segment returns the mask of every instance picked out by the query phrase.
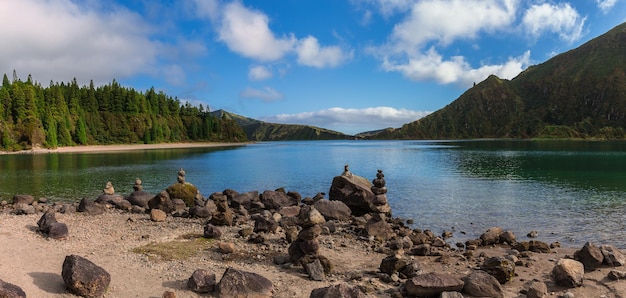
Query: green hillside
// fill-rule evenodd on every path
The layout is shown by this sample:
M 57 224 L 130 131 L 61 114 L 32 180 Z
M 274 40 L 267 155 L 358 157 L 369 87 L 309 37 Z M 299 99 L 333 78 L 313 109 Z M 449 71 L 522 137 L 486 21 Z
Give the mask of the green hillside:
M 619 26 L 573 50 L 560 54 L 539 65 L 532 66 L 510 81 L 492 76 L 468 90 L 457 99 L 445 107 L 419 120 L 404 125 L 397 129 L 389 129 L 373 136 L 380 139 L 456 139 L 479 138 L 545 138 L 626 139 L 626 47 L 626 23 Z
M 180 101 L 152 88 L 144 92 L 139 92 L 131 88 L 122 87 L 114 80 L 109 84 L 97 87 L 92 83 L 88 86 L 79 87 L 75 79 L 68 83 L 52 83 L 45 87 L 28 77 L 27 81 L 20 81 L 15 73 L 11 82 L 5 73 L 0 90 L 0 150 L 15 151 L 40 147 L 53 148 L 63 146 L 107 144 L 125 144 L 206 141 L 229 142 L 246 141 L 245 133 L 234 121 L 215 117 L 201 106 L 197 107 Z
M 222 110 L 218 110 L 211 113 L 216 117 L 234 120 L 240 125 L 245 132 L 247 137 L 251 141 L 283 141 L 306 140 L 331 140 L 350 139 L 354 137 L 338 132 L 313 126 L 292 124 L 280 124 L 261 121 L 231 113 Z

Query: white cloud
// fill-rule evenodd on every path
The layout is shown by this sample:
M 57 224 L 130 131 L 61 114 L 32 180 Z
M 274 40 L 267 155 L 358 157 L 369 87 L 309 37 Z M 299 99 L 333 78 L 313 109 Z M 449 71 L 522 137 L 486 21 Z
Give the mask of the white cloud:
M 494 32 L 511 24 L 515 19 L 517 0 L 455 0 L 431 1 L 419 1 L 413 5 L 408 16 L 400 23 L 395 26 L 391 35 L 391 43 L 396 51 L 411 53 L 432 41 L 445 46 L 457 39 L 473 39 L 480 31 Z
M 347 52 L 339 46 L 320 46 L 317 38 L 310 36 L 299 40 L 293 33 L 278 38 L 269 27 L 270 19 L 262 12 L 245 7 L 242 3 L 235 1 L 224 6 L 221 12 L 221 16 L 217 25 L 218 29 L 219 40 L 225 43 L 230 50 L 245 57 L 261 61 L 275 61 L 281 59 L 290 54 L 296 54 L 298 62 L 301 65 L 319 68 L 330 67 L 336 67 L 352 57 L 352 52 Z M 209 6 L 208 13 L 198 13 L 201 17 L 213 14 L 214 6 Z M 214 17 L 207 16 L 213 20 Z
M 279 59 L 292 50 L 297 41 L 292 35 L 279 38 L 276 37 L 269 27 L 269 18 L 261 12 L 244 7 L 240 2 L 233 2 L 225 5 L 222 17 L 222 21 L 218 29 L 219 39 L 225 43 L 230 50 L 249 58 L 257 59 L 263 61 L 271 61 Z
M 78 5 L 68 0 L 46 1 L 28 0 L 0 1 L 0 39 L 3 45 L 0 49 L 0 72 L 11 73 L 15 68 L 21 75 L 32 74 L 36 80 L 46 82 L 50 80 L 58 81 L 71 79 L 75 77 L 82 83 L 86 83 L 91 79 L 98 83 L 108 82 L 113 78 L 122 78 L 141 73 L 157 73 L 155 69 L 157 58 L 164 45 L 149 38 L 152 29 L 144 23 L 139 15 L 118 7 L 113 7 L 105 12 L 101 12 L 85 5 Z
M 340 47 L 334 46 L 320 47 L 318 40 L 315 37 L 309 36 L 299 41 L 296 50 L 299 64 L 318 68 L 335 67 L 352 57 L 352 52 L 348 53 L 344 52 Z
M 267 102 L 271 102 L 281 100 L 285 97 L 283 94 L 270 87 L 265 87 L 261 89 L 256 89 L 249 87 L 239 93 L 240 98 L 257 99 Z
M 373 5 L 384 17 L 389 17 L 394 14 L 400 12 L 406 11 L 416 0 L 360 0 L 362 1 L 353 0 L 354 3 L 357 4 L 360 2 Z M 371 17 L 371 11 L 367 10 L 366 9 L 366 13 L 365 17 Z
M 253 81 L 260 81 L 272 78 L 273 75 L 271 71 L 265 66 L 258 65 L 256 66 L 250 67 L 248 74 L 249 79 Z
M 580 16 L 578 12 L 568 3 L 555 4 L 543 3 L 542 4 L 532 5 L 525 13 L 522 21 L 523 25 L 531 36 L 537 37 L 545 32 L 549 32 L 558 34 L 560 39 L 569 42 L 573 42 L 581 38 L 584 24 L 587 19 Z
M 399 127 L 405 124 L 419 119 L 431 113 L 430 111 L 415 111 L 404 109 L 397 109 L 389 107 L 376 107 L 360 109 L 335 107 L 329 109 L 312 112 L 308 112 L 293 114 L 281 114 L 262 118 L 263 121 L 275 123 L 296 124 L 300 124 L 316 126 L 351 134 L 368 131 L 382 129 L 390 127 Z
M 412 80 L 417 81 L 433 80 L 439 83 L 446 84 L 455 83 L 465 87 L 470 87 L 473 83 L 482 81 L 490 75 L 494 74 L 501 78 L 510 79 L 514 77 L 529 65 L 530 61 L 530 52 L 528 51 L 522 56 L 511 58 L 506 62 L 502 64 L 497 64 L 483 65 L 477 68 L 473 68 L 462 56 L 455 56 L 445 60 L 434 48 L 430 48 L 425 54 L 411 56 L 406 62 L 401 63 L 386 59 L 383 63 L 382 68 L 387 71 L 396 71 L 401 73 L 406 77 Z
M 609 12 L 615 5 L 617 2 L 617 0 L 596 0 L 596 2 L 598 6 L 605 14 Z

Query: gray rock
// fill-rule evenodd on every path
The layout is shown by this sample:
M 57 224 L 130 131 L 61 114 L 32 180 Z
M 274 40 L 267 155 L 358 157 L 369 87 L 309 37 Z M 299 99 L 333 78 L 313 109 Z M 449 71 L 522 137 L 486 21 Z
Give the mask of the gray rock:
M 310 205 L 305 205 L 301 207 L 298 217 L 299 224 L 304 228 L 309 227 L 316 225 L 320 225 L 325 223 L 325 219 L 323 215 L 314 207 Z
M 503 229 L 499 227 L 494 227 L 490 228 L 484 233 L 480 236 L 481 241 L 482 239 L 482 244 L 486 246 L 489 245 L 498 244 L 500 241 L 500 234 L 504 233 L 503 232 Z
M 26 298 L 26 294 L 25 293 L 19 286 L 0 280 L 0 297 L 13 298 Z
M 52 223 L 49 228 L 48 236 L 53 239 L 60 240 L 67 239 L 69 236 L 69 231 L 67 225 L 64 223 L 55 222 L 57 223 Z
M 607 277 L 612 280 L 615 280 L 626 279 L 626 272 L 622 271 L 615 270 L 611 270 L 608 274 Z
M 145 191 L 133 191 L 126 199 L 133 205 L 139 206 L 144 208 L 148 208 L 148 202 L 155 196 Z
M 543 298 L 548 297 L 548 293 L 547 286 L 544 282 L 540 281 L 532 281 L 529 285 L 526 296 L 526 298 Z
M 200 218 L 204 218 L 208 219 L 212 218 L 212 212 L 205 206 L 203 207 L 195 205 L 196 206 L 191 207 L 189 211 L 189 214 L 192 216 Z
M 322 227 L 319 225 L 315 225 L 310 227 L 304 228 L 298 233 L 297 238 L 303 240 L 312 240 L 316 238 L 321 235 L 322 231 Z
M 14 204 L 14 209 L 12 212 L 13 214 L 18 215 L 22 215 L 35 214 L 35 208 L 31 205 L 24 203 L 16 203 L 18 204 Z
M 303 265 L 304 268 L 311 279 L 317 281 L 323 281 L 325 278 L 324 269 L 319 259 L 315 259 L 314 261 Z
M 427 274 L 422 274 L 407 280 L 405 286 L 405 287 L 409 295 L 421 297 L 426 296 L 432 296 L 439 295 L 444 292 L 454 291 L 459 292 L 464 288 L 464 281 L 450 274 L 438 273 L 425 273 Z
M 365 298 L 366 296 L 362 291 L 355 287 L 351 287 L 344 283 L 338 284 L 322 288 L 318 288 L 313 290 L 310 295 L 310 298 Z
M 240 208 L 238 207 L 242 206 L 248 210 L 250 210 L 252 206 L 252 202 L 258 200 L 259 200 L 259 195 L 258 191 L 252 191 L 248 192 L 239 194 L 233 196 L 231 200 L 231 207 L 236 208 Z
M 582 286 L 584 275 L 584 266 L 581 262 L 571 259 L 560 259 L 557 263 L 553 269 L 551 273 L 554 280 L 557 284 L 562 286 L 569 287 L 578 287 Z
M 222 234 L 222 231 L 217 227 L 212 224 L 207 222 L 204 227 L 204 231 L 203 235 L 205 238 L 212 239 L 217 239 L 221 238 Z
M 161 210 L 166 213 L 170 213 L 176 210 L 174 205 L 167 191 L 161 191 L 151 199 L 148 202 L 148 208 L 151 209 L 157 209 Z
M 257 233 L 262 232 L 268 232 L 275 233 L 279 225 L 278 222 L 271 217 L 267 218 L 258 214 L 251 216 L 255 223 L 254 227 L 253 232 Z
M 151 209 L 150 212 L 150 219 L 155 222 L 162 222 L 166 220 L 167 216 L 167 215 L 163 210 L 159 209 Z
M 420 245 L 416 245 L 411 249 L 410 253 L 417 256 L 429 256 L 431 253 L 432 249 L 430 244 L 418 244 Z
M 579 261 L 584 265 L 584 269 L 589 271 L 594 270 L 601 266 L 604 260 L 604 256 L 599 248 L 594 245 L 590 242 L 587 242 L 582 248 L 574 253 L 574 258 Z
M 276 191 L 266 190 L 260 196 L 260 201 L 264 204 L 267 209 L 274 210 L 280 210 L 282 207 L 298 205 L 299 201 L 295 198 L 288 195 L 284 192 L 280 191 Z
M 511 261 L 503 257 L 493 257 L 486 259 L 480 269 L 483 270 L 497 279 L 499 283 L 503 284 L 512 280 L 515 275 L 515 264 Z
M 12 198 L 13 204 L 22 204 L 31 205 L 35 200 L 33 196 L 31 195 L 14 195 L 13 200 Z
M 350 219 L 352 213 L 349 207 L 341 201 L 319 200 L 312 205 L 324 216 L 326 220 L 335 220 L 346 221 Z
M 377 239 L 384 241 L 388 240 L 390 238 L 395 235 L 391 226 L 391 225 L 384 220 L 380 219 L 374 217 L 367 222 L 365 226 L 365 230 L 368 236 L 372 236 Z
M 270 280 L 258 274 L 239 270 L 230 267 L 227 268 L 218 285 L 218 292 L 219 297 L 272 297 L 273 284 Z
M 619 249 L 612 245 L 602 245 L 601 244 L 600 249 L 603 255 L 603 264 L 605 264 L 609 266 L 622 266 L 626 264 L 626 258 Z
M 80 202 L 78 207 L 77 208 L 77 212 L 82 212 L 91 215 L 99 215 L 104 213 L 104 208 L 103 206 L 92 201 L 86 198 L 83 198 Z
M 109 285 L 111 280 L 110 274 L 102 268 L 96 265 L 90 261 L 78 255 L 70 255 L 65 258 L 62 268 L 62 277 L 67 288 L 74 294 L 84 297 L 102 297 Z
M 384 258 L 382 260 L 379 267 L 380 271 L 389 275 L 391 275 L 398 272 L 403 270 L 407 265 L 408 264 L 407 260 L 404 259 L 399 256 L 395 255 L 391 255 Z
M 124 199 L 123 196 L 119 195 L 111 194 L 102 194 L 96 198 L 95 202 L 101 204 L 110 204 L 116 206 L 118 205 L 120 201 Z
M 484 271 L 474 271 L 464 278 L 463 279 L 464 283 L 463 292 L 476 297 L 481 297 L 504 298 L 504 292 L 499 282 L 495 277 Z
M 39 230 L 40 231 L 45 234 L 48 234 L 50 230 L 50 226 L 54 223 L 57 223 L 56 214 L 54 210 L 50 210 L 46 212 L 45 212 L 40 218 L 37 223 Z
M 360 216 L 374 211 L 370 208 L 374 199 L 374 194 L 371 190 L 372 184 L 365 178 L 353 174 L 351 175 L 342 175 L 334 177 L 329 192 L 329 199 L 343 202 L 349 207 L 353 215 Z
M 504 231 L 499 236 L 500 243 L 505 242 L 509 244 L 513 244 L 516 243 L 516 238 L 513 232 L 511 231 Z
M 177 199 L 179 198 L 175 199 L 171 199 L 173 206 L 175 210 L 176 211 L 185 210 L 186 208 L 187 207 L 185 202 L 181 199 Z M 168 194 L 169 196 L 169 193 Z
M 187 287 L 191 290 L 198 293 L 206 293 L 213 292 L 216 286 L 216 275 L 205 270 L 201 269 L 198 269 L 193 272 L 191 277 L 189 278 L 187 283 Z

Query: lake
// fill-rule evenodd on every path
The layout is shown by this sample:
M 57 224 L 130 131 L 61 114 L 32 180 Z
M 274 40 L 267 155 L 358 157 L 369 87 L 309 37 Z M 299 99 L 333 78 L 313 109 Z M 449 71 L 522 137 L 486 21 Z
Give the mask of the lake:
M 387 194 L 394 216 L 414 220 L 413 227 L 432 230 L 436 234 L 454 230 L 453 242 L 476 238 L 489 227 L 500 226 L 515 233 L 519 240 L 529 240 L 525 235 L 533 229 L 539 232 L 538 240 L 546 242 L 560 241 L 563 245 L 577 247 L 588 241 L 626 248 L 626 142 L 540 141 L 307 141 L 303 142 L 264 142 L 238 147 L 226 147 L 132 151 L 128 152 L 0 155 L 0 198 L 10 200 L 14 194 L 28 194 L 60 201 L 74 201 L 85 197 L 94 199 L 101 193 L 107 181 L 111 181 L 118 193 L 129 194 L 136 177 L 142 179 L 145 192 L 157 193 L 175 182 L 178 169 L 185 168 L 187 181 L 197 186 L 204 196 L 229 188 L 241 192 L 284 188 L 288 191 L 297 191 L 303 196 L 313 196 L 320 192 L 328 193 L 333 177 L 342 173 L 345 164 L 350 164 L 350 171 L 371 181 L 379 168 L 384 172 L 388 190 Z

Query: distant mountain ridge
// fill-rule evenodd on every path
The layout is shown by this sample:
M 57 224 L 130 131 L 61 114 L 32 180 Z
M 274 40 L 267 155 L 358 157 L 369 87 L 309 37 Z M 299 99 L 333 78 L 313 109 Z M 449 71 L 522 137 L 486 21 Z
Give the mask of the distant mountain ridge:
M 556 56 L 541 64 L 530 67 L 511 80 L 501 79 L 493 75 L 468 90 L 457 99 L 445 107 L 423 118 L 396 129 L 386 129 L 372 137 L 379 139 L 456 139 L 479 138 L 541 138 L 626 139 L 626 113 L 626 22 L 577 48 Z
M 210 113 L 215 117 L 227 119 L 235 121 L 244 131 L 249 141 L 283 141 L 306 140 L 333 140 L 352 139 L 355 137 L 343 133 L 308 125 L 270 123 L 246 117 L 225 111 L 220 109 Z

